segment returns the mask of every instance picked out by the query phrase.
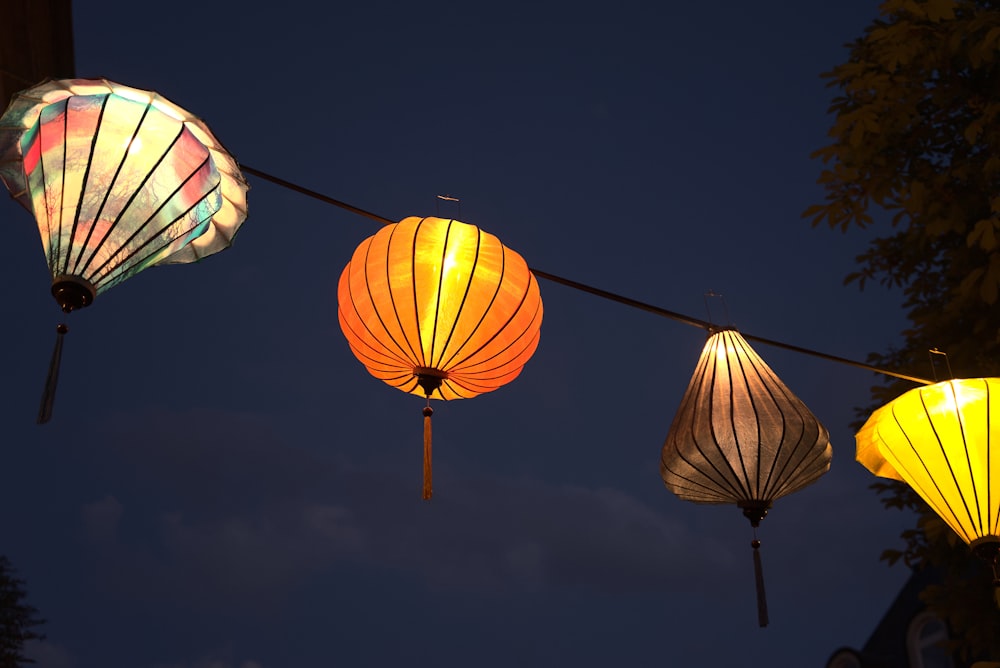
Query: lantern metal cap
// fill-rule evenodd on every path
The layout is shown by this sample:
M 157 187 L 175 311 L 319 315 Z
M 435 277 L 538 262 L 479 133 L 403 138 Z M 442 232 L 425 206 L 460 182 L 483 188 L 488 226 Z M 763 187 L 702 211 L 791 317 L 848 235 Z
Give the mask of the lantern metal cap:
M 96 290 L 90 282 L 78 276 L 70 275 L 59 275 L 54 280 L 50 291 L 63 311 L 67 313 L 83 308 L 91 304 L 96 297 Z
M 428 397 L 441 386 L 442 382 L 448 377 L 448 373 L 429 367 L 415 367 L 412 372 L 417 378 L 418 383 Z
M 997 564 L 1000 559 L 1000 536 L 987 535 L 974 540 L 969 544 L 970 548 L 978 557 L 991 564 Z
M 750 522 L 753 527 L 758 527 L 760 523 L 766 516 L 771 507 L 771 503 L 767 501 L 758 501 L 752 500 L 750 501 L 741 501 L 737 503 L 738 507 L 742 509 L 744 515 Z

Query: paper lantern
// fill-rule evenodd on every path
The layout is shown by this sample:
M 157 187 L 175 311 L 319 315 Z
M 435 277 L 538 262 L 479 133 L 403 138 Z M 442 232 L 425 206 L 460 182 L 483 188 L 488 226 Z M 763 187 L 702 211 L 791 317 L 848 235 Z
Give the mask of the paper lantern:
M 430 399 L 461 399 L 493 391 L 515 379 L 538 345 L 543 309 L 537 282 L 522 257 L 476 226 L 436 217 L 411 217 L 385 227 L 359 245 L 340 277 L 338 289 L 338 319 L 352 351 L 373 376 L 402 391 L 426 397 L 425 418 L 424 499 L 431 497 L 430 442 Z
M 191 262 L 227 248 L 246 216 L 246 183 L 233 158 L 225 151 L 202 121 L 154 92 L 135 89 L 103 79 L 50 80 L 17 94 L 0 120 L 0 177 L 14 198 L 35 216 L 52 279 L 51 292 L 66 313 L 88 306 L 100 294 L 146 268 L 159 264 Z M 53 372 L 57 367 L 65 325 L 59 325 Z M 39 422 L 47 420 L 44 400 Z M 51 410 L 51 392 L 45 392 Z M 54 392 L 55 374 L 49 376 Z
M 776 499 L 813 483 L 829 469 L 832 452 L 827 431 L 803 403 L 785 385 L 735 329 L 724 329 L 711 334 L 669 430 L 662 452 L 661 475 L 667 488 L 682 499 L 699 503 L 736 503 L 756 530 L 752 543 L 758 592 L 758 614 L 761 627 L 768 623 L 756 529 Z
M 951 380 L 913 389 L 873 412 L 856 436 L 857 460 L 877 476 L 903 481 L 912 487 L 961 539 L 983 558 L 995 565 L 1000 551 L 1000 377 Z

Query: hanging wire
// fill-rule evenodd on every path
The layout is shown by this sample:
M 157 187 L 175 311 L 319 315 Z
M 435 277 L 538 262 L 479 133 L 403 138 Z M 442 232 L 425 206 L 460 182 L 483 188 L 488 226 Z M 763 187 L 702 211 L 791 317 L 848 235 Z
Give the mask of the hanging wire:
M 537 277 L 580 291 L 628 306 L 642 310 L 709 331 L 713 329 L 712 323 L 679 313 L 533 268 L 528 269 Z M 936 381 L 904 374 L 833 355 L 741 332 L 745 339 L 771 346 L 843 364 L 864 370 L 924 385 L 933 385 Z M 240 169 L 244 172 L 258 177 L 294 191 L 384 224 L 393 224 L 397 222 L 253 168 L 240 164 Z
M 286 188 L 324 202 L 341 208 L 384 224 L 392 224 L 396 222 L 325 195 L 247 166 L 240 165 L 241 171 L 254 175 Z
M 0 75 L 6 76 L 19 82 L 29 87 L 33 86 L 37 83 L 37 80 L 30 80 L 18 74 L 4 68 L 0 68 Z

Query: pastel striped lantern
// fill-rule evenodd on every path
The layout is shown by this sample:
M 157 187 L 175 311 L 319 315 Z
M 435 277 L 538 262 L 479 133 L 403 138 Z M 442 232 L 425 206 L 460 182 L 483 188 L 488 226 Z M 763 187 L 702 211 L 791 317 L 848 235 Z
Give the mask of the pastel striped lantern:
M 236 163 L 201 120 L 156 93 L 124 86 L 104 79 L 50 80 L 16 94 L 0 120 L 0 177 L 14 198 L 34 215 L 52 280 L 51 292 L 65 313 L 89 306 L 99 294 L 153 265 L 193 262 L 228 247 L 246 216 L 246 183 Z M 60 324 L 39 422 L 49 420 L 65 325 Z

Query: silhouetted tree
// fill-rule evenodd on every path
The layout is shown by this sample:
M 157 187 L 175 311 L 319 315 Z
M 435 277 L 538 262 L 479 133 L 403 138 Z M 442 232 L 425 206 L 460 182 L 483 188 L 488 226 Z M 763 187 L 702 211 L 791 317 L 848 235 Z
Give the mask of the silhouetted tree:
M 814 154 L 826 163 L 819 179 L 826 192 L 825 201 L 803 212 L 814 223 L 842 229 L 883 225 L 888 231 L 856 259 L 860 268 L 845 279 L 862 287 L 870 280 L 901 289 L 910 324 L 898 349 L 869 355 L 870 363 L 920 376 L 929 376 L 928 349 L 937 348 L 947 353 L 955 377 L 1000 376 L 1000 63 L 1000 0 L 887 0 L 880 5 L 880 16 L 851 45 L 848 60 L 824 75 L 838 92 L 832 103 L 831 143 Z M 903 484 L 875 484 L 887 507 L 912 508 L 918 515 L 918 527 L 904 533 L 904 550 L 888 550 L 882 557 L 891 563 L 901 559 L 915 567 L 931 563 L 943 569 L 944 585 L 925 590 L 923 600 L 949 624 L 961 657 L 1000 656 L 1000 618 L 985 568 L 923 502 Z M 873 387 L 874 405 L 881 405 L 913 386 L 900 380 Z
M 34 661 L 23 656 L 24 645 L 27 641 L 45 638 L 34 630 L 45 622 L 37 616 L 37 610 L 25 602 L 26 593 L 23 580 L 19 579 L 6 556 L 0 556 L 0 668 L 16 668 Z

